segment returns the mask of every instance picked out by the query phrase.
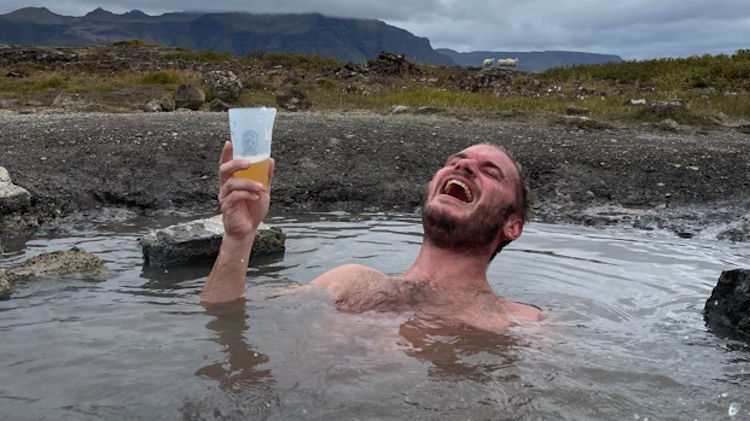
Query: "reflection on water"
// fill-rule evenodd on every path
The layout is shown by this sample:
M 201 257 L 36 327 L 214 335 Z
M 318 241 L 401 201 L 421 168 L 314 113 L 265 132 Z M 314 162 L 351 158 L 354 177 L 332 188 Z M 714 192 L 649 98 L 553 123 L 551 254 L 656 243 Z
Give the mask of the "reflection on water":
M 268 357 L 258 352 L 246 342 L 245 337 L 247 330 L 245 301 L 239 300 L 229 304 L 206 307 L 206 314 L 214 317 L 205 326 L 216 333 L 215 341 L 224 351 L 224 356 L 217 361 L 201 367 L 195 372 L 195 376 L 216 381 L 222 393 L 218 403 L 215 396 L 208 400 L 189 401 L 181 410 L 184 419 L 191 420 L 203 419 L 207 412 L 214 418 L 233 417 L 251 417 L 268 412 L 270 406 L 279 406 L 279 399 L 276 393 L 274 380 L 270 369 L 259 367 L 269 361 Z
M 412 215 L 316 213 L 272 218 L 288 234 L 285 256 L 255 260 L 248 272 L 247 301 L 204 308 L 196 298 L 210 268 L 183 267 L 166 270 L 143 267 L 137 237 L 148 229 L 175 221 L 129 218 L 73 224 L 60 231 L 28 241 L 26 251 L 5 256 L 2 265 L 43 252 L 79 245 L 103 258 L 113 275 L 98 284 L 75 278 L 22 284 L 10 300 L 0 301 L 0 418 L 15 420 L 60 419 L 546 419 L 724 419 L 736 411 L 734 419 L 750 419 L 750 350 L 746 342 L 708 332 L 700 312 L 721 270 L 744 265 L 749 257 L 746 247 L 655 232 L 596 231 L 579 227 L 530 224 L 522 239 L 505 249 L 488 270 L 495 291 L 512 299 L 538 305 L 551 315 L 546 322 L 497 334 L 445 323 L 409 312 L 348 314 L 336 311 L 326 292 L 295 287 L 342 263 L 360 262 L 388 273 L 403 273 L 417 254 L 422 227 Z

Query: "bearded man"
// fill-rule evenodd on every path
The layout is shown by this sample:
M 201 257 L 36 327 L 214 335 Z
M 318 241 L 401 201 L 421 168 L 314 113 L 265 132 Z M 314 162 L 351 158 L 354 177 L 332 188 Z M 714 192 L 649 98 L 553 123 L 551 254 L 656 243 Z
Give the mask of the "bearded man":
M 395 276 L 358 264 L 343 265 L 329 271 L 312 281 L 311 285 L 330 291 L 336 306 L 342 311 L 358 312 L 370 310 L 383 311 L 414 311 L 488 330 L 499 331 L 512 325 L 544 319 L 544 313 L 536 307 L 511 301 L 495 294 L 488 282 L 486 273 L 489 263 L 504 246 L 520 237 L 529 213 L 528 189 L 519 166 L 503 149 L 487 144 L 480 144 L 469 147 L 450 157 L 442 168 L 436 172 L 425 191 L 423 209 L 424 242 L 414 263 L 403 275 Z M 269 192 L 259 183 L 251 180 L 231 177 L 234 172 L 249 167 L 250 162 L 232 159 L 232 146 L 228 141 L 222 152 L 220 171 L 221 186 L 219 195 L 224 221 L 225 232 L 219 255 L 201 294 L 202 301 L 211 303 L 232 301 L 243 296 L 248 260 L 257 228 L 268 211 L 270 201 Z M 269 181 L 273 172 L 273 161 L 269 171 Z

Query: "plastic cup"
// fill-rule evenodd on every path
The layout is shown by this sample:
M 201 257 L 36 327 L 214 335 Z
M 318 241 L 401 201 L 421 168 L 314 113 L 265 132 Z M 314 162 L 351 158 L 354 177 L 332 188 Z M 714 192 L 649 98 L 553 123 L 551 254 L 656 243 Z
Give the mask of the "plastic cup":
M 231 139 L 233 146 L 233 159 L 244 159 L 250 162 L 250 168 L 237 171 L 232 176 L 247 178 L 261 182 L 267 190 L 269 182 L 268 175 L 269 169 L 273 123 L 277 112 L 275 108 L 259 107 L 261 108 L 235 108 L 229 110 L 229 119 Z

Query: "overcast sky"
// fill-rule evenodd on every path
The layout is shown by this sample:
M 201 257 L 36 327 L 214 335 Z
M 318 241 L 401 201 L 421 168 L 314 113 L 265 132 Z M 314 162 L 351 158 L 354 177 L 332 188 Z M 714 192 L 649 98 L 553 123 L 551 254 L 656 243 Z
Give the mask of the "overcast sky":
M 448 47 L 460 51 L 489 50 L 521 51 L 558 49 L 617 54 L 626 59 L 725 53 L 732 53 L 739 48 L 750 48 L 750 0 L 369 0 L 201 0 L 104 0 L 0 0 L 0 13 L 6 13 L 25 6 L 43 6 L 58 14 L 80 16 L 98 7 L 117 13 L 138 9 L 152 15 L 175 11 L 237 11 L 253 13 L 293 13 L 316 12 L 332 16 L 379 19 L 430 39 L 433 47 Z

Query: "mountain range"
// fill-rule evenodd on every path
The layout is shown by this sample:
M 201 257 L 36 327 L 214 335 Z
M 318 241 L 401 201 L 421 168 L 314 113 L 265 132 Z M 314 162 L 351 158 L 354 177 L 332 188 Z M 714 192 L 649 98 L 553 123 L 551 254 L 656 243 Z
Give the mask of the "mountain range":
M 557 66 L 621 61 L 620 57 L 613 55 L 560 51 L 528 52 L 476 52 L 462 53 L 447 49 L 433 49 L 428 38 L 416 36 L 403 29 L 375 20 L 330 17 L 315 13 L 299 14 L 199 13 L 180 12 L 151 16 L 137 10 L 121 14 L 117 14 L 98 8 L 81 17 L 62 16 L 42 7 L 26 7 L 0 16 L 0 43 L 14 45 L 81 46 L 137 39 L 158 44 L 195 50 L 209 50 L 227 52 L 242 56 L 257 50 L 295 52 L 324 55 L 345 61 L 362 62 L 375 57 L 382 51 L 404 54 L 409 61 L 443 65 L 481 65 L 483 58 L 519 57 L 519 70 L 538 71 Z

